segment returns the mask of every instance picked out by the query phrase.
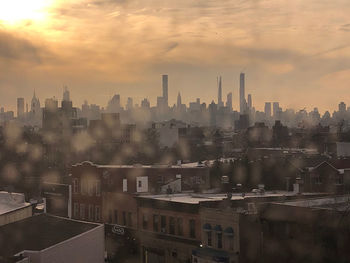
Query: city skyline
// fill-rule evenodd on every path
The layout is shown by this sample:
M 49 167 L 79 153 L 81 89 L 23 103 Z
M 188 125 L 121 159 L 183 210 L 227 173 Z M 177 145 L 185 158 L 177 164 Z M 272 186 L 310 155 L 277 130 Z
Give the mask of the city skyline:
M 321 112 L 336 108 L 340 100 L 349 101 L 350 97 L 347 93 L 349 78 L 349 17 L 350 5 L 348 1 L 295 1 L 288 3 L 279 0 L 269 1 L 247 1 L 239 2 L 230 0 L 219 4 L 214 1 L 153 1 L 146 6 L 137 1 L 86 0 L 64 1 L 59 0 L 45 1 L 17 1 L 4 1 L 0 5 L 0 53 L 2 73 L 0 77 L 1 104 L 8 108 L 17 97 L 30 97 L 34 88 L 43 98 L 60 94 L 59 87 L 66 84 L 71 88 L 72 98 L 80 106 L 84 99 L 101 105 L 116 92 L 123 97 L 130 96 L 138 100 L 148 96 L 156 99 L 159 94 L 159 76 L 165 72 L 172 78 L 169 87 L 169 104 L 176 103 L 177 92 L 182 93 L 182 100 L 187 103 L 201 94 L 202 99 L 208 102 L 217 96 L 215 78 L 220 74 L 223 78 L 223 93 L 233 92 L 234 105 L 236 105 L 239 87 L 237 73 L 244 71 L 251 77 L 246 80 L 246 88 L 253 96 L 256 107 L 262 109 L 265 101 L 278 101 L 287 108 L 303 109 L 307 104 L 317 106 Z M 21 12 L 16 9 L 16 5 L 22 5 Z M 79 98 L 82 93 L 86 98 Z
M 255 104 L 257 100 L 254 97 L 254 104 L 252 101 L 254 96 L 251 92 L 247 93 L 245 84 L 246 80 L 246 73 L 242 71 L 239 75 L 239 89 L 234 97 L 235 93 L 230 90 L 226 91 L 223 87 L 222 76 L 217 76 L 216 85 L 217 96 L 208 101 L 203 100 L 202 97 L 198 96 L 194 98 L 182 98 L 183 94 L 182 92 L 169 89 L 169 82 L 168 75 L 162 74 L 159 92 L 155 98 L 149 96 L 141 97 L 143 96 L 132 97 L 127 94 L 123 96 L 119 93 L 110 93 L 109 97 L 106 96 L 106 101 L 102 104 L 95 103 L 86 99 L 85 98 L 80 106 L 73 98 L 77 96 L 71 96 L 71 88 L 64 84 L 60 89 L 61 93 L 44 98 L 37 94 L 35 88 L 29 98 L 24 97 L 16 97 L 17 103 L 15 103 L 6 109 L 4 105 L 0 105 L 0 108 L 4 108 L 5 111 L 12 111 L 18 113 L 19 100 L 21 100 L 22 109 L 22 114 L 29 110 L 30 112 L 30 100 L 34 97 L 40 99 L 44 105 L 46 99 L 56 99 L 58 102 L 71 100 L 74 107 L 81 108 L 86 102 L 90 105 L 97 105 L 106 110 L 110 102 L 118 96 L 118 106 L 125 110 L 130 110 L 134 106 L 142 107 L 143 100 L 147 100 L 150 104 L 150 107 L 155 107 L 159 106 L 157 100 L 161 99 L 165 106 L 171 108 L 174 106 L 178 108 L 179 106 L 179 94 L 181 104 L 186 106 L 186 108 L 190 107 L 190 104 L 199 100 L 207 105 L 207 107 L 213 102 L 220 107 L 228 107 L 233 111 L 243 114 L 249 109 L 252 108 L 257 111 L 266 113 L 266 104 L 269 103 L 271 108 L 271 115 L 274 115 L 280 107 L 280 102 L 275 100 L 271 100 L 263 102 L 259 101 Z M 332 109 L 320 110 L 317 105 L 307 107 L 295 108 L 289 108 L 282 104 L 284 110 L 293 110 L 297 112 L 300 110 L 305 110 L 311 112 L 317 109 L 319 113 L 323 115 L 327 111 L 331 114 L 339 109 L 340 105 L 345 101 L 339 100 L 336 106 Z M 176 94 L 175 98 L 170 97 L 170 103 L 168 94 L 169 90 L 171 94 L 177 93 Z M 171 86 L 171 76 L 170 78 L 170 88 Z M 224 101 L 223 97 L 226 97 L 226 101 Z M 256 107 L 256 105 L 261 105 L 261 107 Z

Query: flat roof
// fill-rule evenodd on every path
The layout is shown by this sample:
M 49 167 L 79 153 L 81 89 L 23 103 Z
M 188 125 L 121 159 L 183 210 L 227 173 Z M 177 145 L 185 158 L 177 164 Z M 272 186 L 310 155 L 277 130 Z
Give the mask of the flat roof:
M 208 168 L 204 165 L 198 165 L 198 163 L 185 164 L 177 165 L 168 165 L 164 164 L 146 165 L 141 164 L 125 165 L 116 165 L 118 164 L 104 165 L 96 164 L 89 161 L 83 161 L 85 162 L 73 164 L 72 166 L 75 167 L 85 165 L 89 165 L 94 166 L 100 168 L 114 169 L 119 168 L 140 168 L 145 169 L 143 168 L 162 169 L 172 169 L 191 168 Z
M 165 201 L 182 203 L 193 204 L 198 204 L 204 201 L 219 201 L 223 200 L 227 198 L 227 194 L 222 193 L 218 194 L 211 194 L 189 193 L 182 193 L 178 194 L 172 194 L 150 195 L 138 195 L 139 198 L 143 198 L 150 199 Z M 243 198 L 242 193 L 233 193 L 231 200 L 243 200 L 246 198 L 280 197 L 287 196 L 296 196 L 297 194 L 293 192 L 283 191 L 267 191 L 263 194 L 247 192 Z M 304 193 L 304 195 L 313 195 L 312 193 L 308 194 L 309 193 Z
M 322 197 L 307 199 L 291 201 L 281 202 L 276 202 L 277 204 L 290 206 L 297 207 L 304 207 L 320 209 L 333 210 L 341 211 L 345 211 L 350 209 L 350 195 L 344 195 L 342 196 L 332 196 Z
M 25 208 L 31 205 L 30 203 L 24 201 L 24 195 L 19 193 L 10 193 L 2 191 L 0 193 L 0 216 L 14 211 L 20 209 Z
M 88 231 L 100 226 L 100 224 L 78 221 L 46 214 L 42 214 L 34 216 L 15 222 L 0 227 L 0 257 L 7 258 L 11 257 L 25 250 L 40 251 L 50 247 Z

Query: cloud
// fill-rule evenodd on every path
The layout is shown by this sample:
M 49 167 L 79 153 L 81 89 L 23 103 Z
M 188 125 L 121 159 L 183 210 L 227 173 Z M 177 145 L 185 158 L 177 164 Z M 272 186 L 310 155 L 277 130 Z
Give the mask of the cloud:
M 0 30 L 0 58 L 8 60 L 25 60 L 29 62 L 36 63 L 41 63 L 40 48 L 34 45 L 34 44 L 27 40 L 10 33 Z
M 218 74 L 223 74 L 227 91 L 236 91 L 239 72 L 244 68 L 247 72 L 247 88 L 252 92 L 258 107 L 268 100 L 280 100 L 281 104 L 289 104 L 294 91 L 312 94 L 321 86 L 319 80 L 327 74 L 346 69 L 349 65 L 349 44 L 350 40 L 348 18 L 350 7 L 347 0 L 321 1 L 315 0 L 305 1 L 299 0 L 286 2 L 281 0 L 227 0 L 218 2 L 213 0 L 152 0 L 148 1 L 124 0 L 56 0 L 55 4 L 50 8 L 47 21 L 41 24 L 34 21 L 26 26 L 8 28 L 0 32 L 0 56 L 3 60 L 0 67 L 3 73 L 0 90 L 10 86 L 13 93 L 9 98 L 0 100 L 1 105 L 11 106 L 16 96 L 24 93 L 31 94 L 34 87 L 43 98 L 58 94 L 62 83 L 67 83 L 72 89 L 72 95 L 78 105 L 86 99 L 93 103 L 104 105 L 112 93 L 120 93 L 122 97 L 133 96 L 137 98 L 150 97 L 153 102 L 159 91 L 159 76 L 164 73 L 169 73 L 171 83 L 170 100 L 175 99 L 178 89 L 190 100 L 203 93 L 203 100 L 210 101 L 216 96 L 215 79 Z M 303 103 L 311 97 L 303 95 L 296 103 Z M 339 94 L 332 91 L 330 95 L 335 99 Z M 36 67 L 26 67 L 25 63 L 30 63 Z

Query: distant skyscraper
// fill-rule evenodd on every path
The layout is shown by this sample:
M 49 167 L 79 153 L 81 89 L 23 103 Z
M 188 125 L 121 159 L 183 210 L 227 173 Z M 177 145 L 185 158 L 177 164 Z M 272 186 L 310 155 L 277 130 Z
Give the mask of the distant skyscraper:
M 179 91 L 177 98 L 177 107 L 180 108 L 182 104 L 182 102 L 180 93 Z
M 271 116 L 271 102 L 266 102 L 265 105 L 265 113 L 266 117 L 270 118 Z
M 147 98 L 144 98 L 141 102 L 141 107 L 144 108 L 150 108 L 150 103 Z
M 273 102 L 273 116 L 276 117 L 277 116 L 277 112 L 278 112 L 280 108 L 279 107 L 279 102 Z
M 340 102 L 338 106 L 338 108 L 339 112 L 344 113 L 346 110 L 346 104 L 344 102 Z
M 126 110 L 131 110 L 133 107 L 133 99 L 130 97 L 128 97 L 127 101 Z
M 119 94 L 115 94 L 109 102 L 107 107 L 107 111 L 110 113 L 115 113 L 119 112 L 121 107 L 120 100 L 120 96 Z
M 228 93 L 227 96 L 226 106 L 231 112 L 232 110 L 232 92 Z
M 222 80 L 221 76 L 219 76 L 217 81 L 218 83 L 218 107 L 223 107 L 222 94 Z
M 164 101 L 164 97 L 158 96 L 157 99 L 157 106 L 158 110 L 163 110 L 164 108 L 165 103 Z
M 66 85 L 64 88 L 63 97 L 63 99 L 61 100 L 66 101 L 70 101 L 70 93 Z
M 164 106 L 168 107 L 168 75 L 162 75 L 162 82 L 163 96 L 163 100 Z
M 245 91 L 245 73 L 240 73 L 240 95 L 239 93 L 240 97 L 240 113 L 243 114 L 245 112 L 246 108 Z
M 252 98 L 251 94 L 248 94 L 248 108 L 251 109 L 252 109 Z
M 217 106 L 213 100 L 212 103 L 208 105 L 210 106 L 207 108 L 209 108 L 210 120 L 210 125 L 212 126 L 216 126 L 216 120 L 217 110 Z
M 53 98 L 49 98 L 45 100 L 45 109 L 48 111 L 57 111 L 58 107 L 58 102 L 56 98 L 55 97 Z
M 17 98 L 17 117 L 22 117 L 24 114 L 24 98 Z
M 41 110 L 40 103 L 39 99 L 36 97 L 35 90 L 31 101 L 31 107 L 30 111 L 35 115 L 37 114 L 41 114 Z

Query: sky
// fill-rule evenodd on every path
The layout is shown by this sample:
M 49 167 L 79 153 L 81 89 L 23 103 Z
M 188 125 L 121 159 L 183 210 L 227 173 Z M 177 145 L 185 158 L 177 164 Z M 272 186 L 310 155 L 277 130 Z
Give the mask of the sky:
M 124 103 L 130 95 L 136 104 L 146 97 L 154 104 L 157 96 L 161 96 L 161 74 L 169 74 L 169 103 L 175 103 L 179 91 L 184 104 L 199 97 L 206 102 L 217 101 L 217 76 L 221 75 L 223 79 L 223 99 L 228 92 L 233 92 L 234 108 L 238 109 L 239 72 L 246 72 L 246 94 L 252 93 L 254 107 L 262 111 L 265 101 L 279 101 L 283 108 L 306 109 L 311 110 L 316 106 L 321 111 L 336 109 L 340 101 L 350 104 L 350 0 L 220 0 L 18 0 L 0 1 L 0 106 L 8 110 L 15 110 L 17 97 L 23 97 L 30 102 L 34 89 L 42 104 L 46 98 L 55 96 L 61 100 L 64 85 L 68 86 L 75 106 L 80 106 L 84 101 L 105 106 L 113 94 L 120 94 Z

